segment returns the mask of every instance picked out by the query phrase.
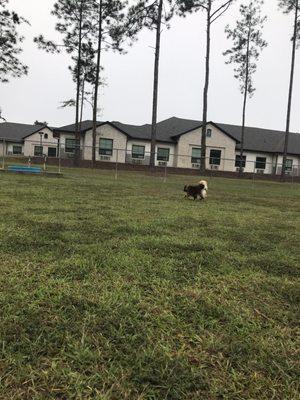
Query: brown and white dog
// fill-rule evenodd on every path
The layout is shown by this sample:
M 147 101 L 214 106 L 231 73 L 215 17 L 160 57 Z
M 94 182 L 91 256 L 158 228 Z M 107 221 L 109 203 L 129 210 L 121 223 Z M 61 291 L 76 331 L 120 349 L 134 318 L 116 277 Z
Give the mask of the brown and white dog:
M 199 196 L 200 200 L 202 200 L 207 197 L 208 186 L 207 181 L 203 180 L 202 180 L 195 185 L 186 185 L 184 188 L 184 192 L 186 192 L 186 197 L 193 197 L 195 201 Z

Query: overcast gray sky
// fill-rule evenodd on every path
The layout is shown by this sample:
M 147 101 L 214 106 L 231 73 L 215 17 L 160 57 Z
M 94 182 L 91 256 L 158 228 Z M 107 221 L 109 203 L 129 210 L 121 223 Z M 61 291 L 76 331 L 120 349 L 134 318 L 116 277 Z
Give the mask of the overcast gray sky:
M 7 84 L 1 84 L 0 95 L 0 105 L 7 120 L 14 122 L 33 123 L 36 119 L 49 122 L 52 126 L 60 126 L 74 122 L 74 109 L 59 109 L 59 102 L 74 97 L 75 88 L 67 68 L 70 62 L 69 55 L 51 55 L 37 49 L 32 38 L 41 33 L 50 38 L 60 38 L 54 29 L 56 19 L 49 14 L 55 0 L 10 0 L 11 7 L 29 20 L 32 26 L 21 28 L 26 38 L 22 60 L 30 66 L 29 76 L 14 80 Z M 172 20 L 171 29 L 162 31 L 161 63 L 159 93 L 159 120 L 174 116 L 201 120 L 202 112 L 202 91 L 204 76 L 205 37 L 204 33 L 205 25 L 203 15 L 199 12 L 184 19 L 176 18 Z M 142 124 L 151 122 L 151 110 L 154 52 L 152 47 L 155 39 L 155 32 L 143 31 L 139 37 L 139 41 L 129 48 L 127 55 L 120 55 L 110 52 L 103 57 L 104 74 L 108 85 L 102 91 L 100 100 L 102 111 L 101 120 L 118 120 L 125 123 Z M 284 130 L 285 122 L 291 50 L 290 38 L 292 29 L 292 17 L 283 15 L 277 8 L 278 0 L 267 0 L 264 9 L 269 18 L 265 27 L 264 36 L 269 43 L 260 60 L 255 78 L 256 94 L 249 102 L 247 113 L 247 125 Z M 233 76 L 232 66 L 225 65 L 222 53 L 230 44 L 225 37 L 224 28 L 227 23 L 232 25 L 236 19 L 239 1 L 223 17 L 214 24 L 212 35 L 211 84 L 209 94 L 209 119 L 218 122 L 240 124 L 242 101 L 238 83 Z M 300 48 L 297 53 L 297 58 L 291 126 L 292 131 L 300 132 Z M 91 119 L 91 110 L 87 107 L 85 111 L 85 119 Z

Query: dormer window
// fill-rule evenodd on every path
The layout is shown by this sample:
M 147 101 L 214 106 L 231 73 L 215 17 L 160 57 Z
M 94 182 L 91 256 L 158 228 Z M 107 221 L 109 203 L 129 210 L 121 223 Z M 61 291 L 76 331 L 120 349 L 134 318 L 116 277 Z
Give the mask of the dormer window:
M 207 129 L 206 132 L 206 137 L 211 137 L 212 135 L 212 130 L 211 129 Z

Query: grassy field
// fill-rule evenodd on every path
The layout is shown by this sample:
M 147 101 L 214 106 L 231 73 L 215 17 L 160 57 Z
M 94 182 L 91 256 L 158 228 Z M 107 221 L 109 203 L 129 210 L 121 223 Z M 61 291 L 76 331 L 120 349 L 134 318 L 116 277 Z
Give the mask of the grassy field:
M 258 182 L 252 187 L 251 182 L 214 178 L 209 181 L 209 197 L 204 203 L 183 199 L 182 186 L 194 178 L 172 176 L 165 184 L 160 178 L 134 173 L 122 173 L 118 181 L 113 180 L 112 172 L 71 170 L 62 178 L 50 178 L 0 174 L 0 400 L 39 399 L 155 400 L 266 399 L 300 399 L 297 383 L 299 301 L 300 185 Z

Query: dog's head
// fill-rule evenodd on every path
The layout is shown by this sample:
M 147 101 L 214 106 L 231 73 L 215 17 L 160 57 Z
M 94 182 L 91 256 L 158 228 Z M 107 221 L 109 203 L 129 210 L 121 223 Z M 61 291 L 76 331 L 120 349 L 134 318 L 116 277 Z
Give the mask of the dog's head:
M 201 180 L 199 183 L 199 184 L 204 186 L 205 190 L 208 190 L 208 185 L 206 180 Z

